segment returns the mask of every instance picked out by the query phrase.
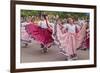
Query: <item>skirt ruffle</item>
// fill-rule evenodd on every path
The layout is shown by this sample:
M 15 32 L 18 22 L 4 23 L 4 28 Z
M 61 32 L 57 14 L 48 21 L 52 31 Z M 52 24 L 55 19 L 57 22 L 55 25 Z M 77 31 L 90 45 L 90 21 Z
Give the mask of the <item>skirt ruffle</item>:
M 86 33 L 86 25 L 83 25 L 83 26 L 79 32 L 77 33 L 63 32 L 61 26 L 59 25 L 57 25 L 57 33 L 56 31 L 57 40 L 59 43 L 59 45 L 58 46 L 63 49 L 66 53 L 64 53 L 68 56 L 73 55 L 71 54 L 76 54 L 76 49 L 80 47 L 83 41 L 84 37 Z
M 47 46 L 51 43 L 53 42 L 52 33 L 53 32 L 48 29 L 44 29 L 40 27 L 35 24 L 30 24 L 26 26 L 26 30 L 29 35 L 37 41 L 42 44 L 46 46 Z

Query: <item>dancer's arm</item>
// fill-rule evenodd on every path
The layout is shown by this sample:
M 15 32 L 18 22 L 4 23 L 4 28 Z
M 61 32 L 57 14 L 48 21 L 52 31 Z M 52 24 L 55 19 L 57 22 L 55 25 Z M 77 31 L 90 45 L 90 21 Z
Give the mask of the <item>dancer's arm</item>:
M 77 24 L 76 25 L 76 32 L 77 34 L 80 30 L 81 28 L 82 27 Z
M 64 23 L 62 31 L 65 33 L 68 32 L 68 26 L 69 25 L 65 24 Z

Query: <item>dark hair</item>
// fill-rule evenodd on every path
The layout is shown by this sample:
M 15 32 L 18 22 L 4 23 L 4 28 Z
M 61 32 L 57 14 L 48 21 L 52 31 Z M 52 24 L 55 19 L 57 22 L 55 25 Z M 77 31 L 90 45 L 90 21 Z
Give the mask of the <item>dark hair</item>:
M 45 14 L 44 14 L 42 16 L 45 20 L 47 15 Z
M 70 18 L 74 21 L 73 22 L 75 21 L 74 18 L 70 17 L 68 19 L 67 17 L 67 23 L 69 23 Z

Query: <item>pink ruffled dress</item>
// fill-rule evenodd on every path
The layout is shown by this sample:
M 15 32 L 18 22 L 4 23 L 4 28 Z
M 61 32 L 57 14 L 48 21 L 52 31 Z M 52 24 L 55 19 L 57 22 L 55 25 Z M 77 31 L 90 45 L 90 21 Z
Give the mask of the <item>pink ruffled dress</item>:
M 89 29 L 88 30 L 87 28 L 86 33 L 84 40 L 82 44 L 82 48 L 85 49 L 89 49 L 90 47 L 90 36 L 89 32 L 90 34 Z
M 59 42 L 59 45 L 58 46 L 62 49 L 64 50 L 64 54 L 67 56 L 74 55 L 72 54 L 77 54 L 76 49 L 80 47 L 82 43 L 86 33 L 86 25 L 82 25 L 84 26 L 77 32 L 75 32 L 63 31 L 63 27 L 61 25 L 57 24 L 56 26 L 57 26 L 56 32 L 57 31 L 56 33 L 57 37 L 57 42 Z M 75 29 L 74 28 L 74 30 L 75 30 Z
M 26 22 L 22 22 L 24 23 L 21 23 L 21 42 L 25 44 L 26 43 L 30 43 L 31 41 L 29 34 L 26 32 L 25 27 L 30 23 Z

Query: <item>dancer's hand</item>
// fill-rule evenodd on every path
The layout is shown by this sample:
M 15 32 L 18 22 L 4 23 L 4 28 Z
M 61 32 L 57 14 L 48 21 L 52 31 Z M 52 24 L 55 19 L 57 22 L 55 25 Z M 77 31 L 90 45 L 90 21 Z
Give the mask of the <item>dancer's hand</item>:
M 62 33 L 66 33 L 67 32 L 65 28 L 62 28 Z

